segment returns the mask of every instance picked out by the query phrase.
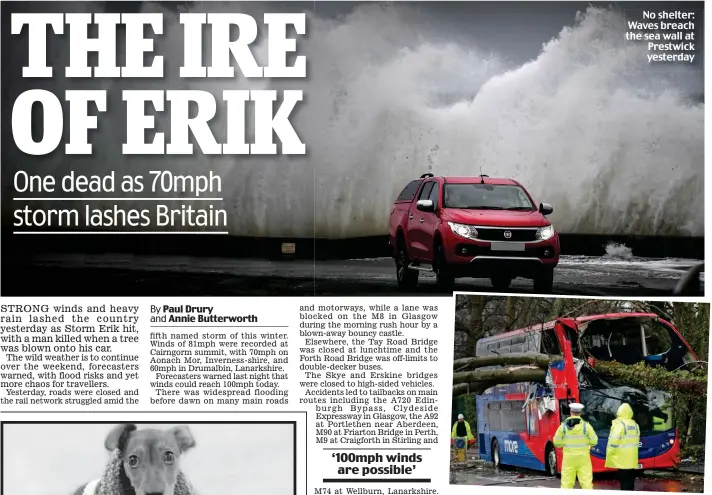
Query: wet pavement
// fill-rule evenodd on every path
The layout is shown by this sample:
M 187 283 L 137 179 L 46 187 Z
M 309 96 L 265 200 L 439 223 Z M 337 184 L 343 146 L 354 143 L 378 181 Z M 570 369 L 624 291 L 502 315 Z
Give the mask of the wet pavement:
M 221 258 L 147 255 L 62 253 L 36 256 L 30 262 L 5 264 L 2 293 L 7 296 L 28 296 L 83 295 L 106 296 L 137 295 L 195 296 L 282 295 L 403 295 L 396 283 L 395 264 L 391 258 L 318 261 L 305 260 L 279 261 L 245 258 Z M 563 256 L 555 272 L 553 294 L 613 296 L 666 296 L 671 294 L 680 277 L 698 261 L 686 259 L 618 258 L 612 257 Z M 488 279 L 457 279 L 455 291 L 494 292 Z M 421 271 L 419 287 L 411 295 L 432 295 L 437 293 L 434 274 Z M 515 279 L 508 292 L 533 293 L 532 280 Z
M 464 468 L 455 467 L 454 472 L 454 484 L 467 485 L 543 488 L 560 488 L 560 478 L 548 477 L 539 472 L 512 468 L 503 468 L 497 471 L 488 463 L 477 461 Z M 700 475 L 692 475 L 670 471 L 646 471 L 636 479 L 635 487 L 637 491 L 704 493 L 704 477 Z M 606 474 L 594 476 L 594 489 L 603 490 L 619 490 L 619 482 L 613 475 Z M 578 481 L 574 488 L 580 488 Z

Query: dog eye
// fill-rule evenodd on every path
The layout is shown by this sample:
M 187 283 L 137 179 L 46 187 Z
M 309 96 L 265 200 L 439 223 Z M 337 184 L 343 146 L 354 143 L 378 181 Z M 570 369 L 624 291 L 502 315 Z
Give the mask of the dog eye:
M 139 464 L 139 460 L 137 456 L 133 455 L 131 455 L 128 460 L 129 466 L 133 468 L 136 468 Z
M 164 454 L 164 462 L 167 464 L 172 464 L 174 461 L 175 457 L 173 453 L 174 452 L 166 451 Z

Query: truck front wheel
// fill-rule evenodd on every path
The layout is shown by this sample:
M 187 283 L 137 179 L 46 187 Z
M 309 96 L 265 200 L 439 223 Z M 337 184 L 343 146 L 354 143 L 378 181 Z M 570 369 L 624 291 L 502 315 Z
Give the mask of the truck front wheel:
M 554 271 L 553 269 L 545 268 L 537 276 L 534 280 L 534 292 L 541 294 L 549 294 L 553 292 L 553 285 Z
M 453 275 L 451 270 L 446 261 L 444 253 L 444 249 L 441 242 L 437 241 L 435 248 L 435 258 L 433 266 L 436 276 L 436 286 L 439 291 L 452 292 L 454 288 L 455 277 Z
M 509 289 L 512 281 L 511 277 L 499 275 L 498 276 L 494 276 L 490 278 L 493 288 L 499 292 L 503 292 Z

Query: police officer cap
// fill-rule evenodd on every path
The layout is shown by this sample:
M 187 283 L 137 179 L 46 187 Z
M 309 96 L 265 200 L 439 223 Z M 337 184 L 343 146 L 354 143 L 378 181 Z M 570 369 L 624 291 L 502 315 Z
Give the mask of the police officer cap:
M 585 406 L 579 403 L 571 403 L 569 406 L 571 412 L 579 413 L 580 411 L 581 413 Z
M 464 415 L 463 414 L 459 414 L 458 417 L 458 419 L 464 419 Z

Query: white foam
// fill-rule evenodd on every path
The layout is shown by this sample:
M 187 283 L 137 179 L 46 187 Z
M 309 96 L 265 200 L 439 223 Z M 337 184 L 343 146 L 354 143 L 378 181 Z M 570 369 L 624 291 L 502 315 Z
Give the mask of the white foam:
M 632 259 L 633 257 L 632 249 L 622 243 L 608 242 L 605 247 L 607 257 L 620 258 L 628 259 Z

